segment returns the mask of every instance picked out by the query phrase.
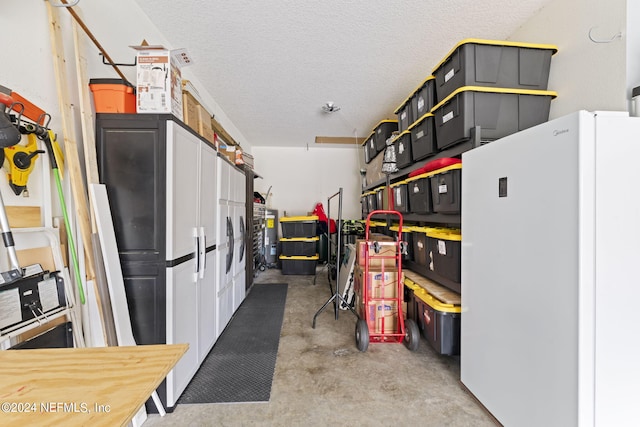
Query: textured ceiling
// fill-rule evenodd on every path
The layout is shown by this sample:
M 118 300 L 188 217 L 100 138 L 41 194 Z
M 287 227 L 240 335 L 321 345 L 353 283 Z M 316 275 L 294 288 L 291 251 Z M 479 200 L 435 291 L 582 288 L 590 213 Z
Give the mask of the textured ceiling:
M 315 136 L 367 136 L 380 120 L 395 117 L 392 112 L 431 72 L 433 68 L 458 41 L 467 38 L 506 39 L 550 0 L 341 0 L 307 1 L 293 0 L 251 1 L 167 0 L 135 0 L 154 23 L 158 26 L 174 48 L 187 48 L 195 63 L 190 71 L 211 95 L 246 139 L 235 138 L 255 146 L 313 146 Z M 320 108 L 329 100 L 342 109 L 329 115 Z

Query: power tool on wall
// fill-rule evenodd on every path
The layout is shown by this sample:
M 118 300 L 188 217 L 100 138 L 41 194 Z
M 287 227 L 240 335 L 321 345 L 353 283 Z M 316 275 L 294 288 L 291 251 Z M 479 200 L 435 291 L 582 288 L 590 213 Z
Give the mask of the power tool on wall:
M 2 120 L 0 136 L 3 140 L 3 149 L 0 153 L 0 165 L 5 164 L 5 158 L 8 170 L 7 175 L 10 186 L 16 195 L 20 195 L 26 190 L 28 178 L 35 164 L 35 160 L 39 153 L 45 153 L 37 148 L 37 139 L 35 134 L 29 134 L 27 139 L 28 143 L 25 145 L 20 144 L 21 140 L 21 133 L 18 126 L 13 124 L 10 120 L 15 119 L 19 123 L 24 106 L 17 117 L 6 113 L 7 106 L 10 111 L 23 104 L 15 102 L 11 96 L 0 91 L 0 104 L 3 104 Z M 5 146 L 10 143 L 14 145 Z
M 28 178 L 33 169 L 35 164 L 35 160 L 40 153 L 46 152 L 37 148 L 37 138 L 35 134 L 31 133 L 27 135 L 28 142 L 26 146 L 18 144 L 4 148 L 4 156 L 8 164 L 9 170 L 7 176 L 11 188 L 17 196 L 27 189 L 27 184 Z

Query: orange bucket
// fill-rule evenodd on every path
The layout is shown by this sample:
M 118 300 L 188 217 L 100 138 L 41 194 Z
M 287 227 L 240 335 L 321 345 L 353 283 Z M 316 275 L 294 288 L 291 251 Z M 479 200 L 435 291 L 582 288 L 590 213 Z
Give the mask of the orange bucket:
M 121 79 L 91 79 L 89 85 L 93 94 L 95 113 L 136 113 L 136 97 L 134 89 L 129 83 Z

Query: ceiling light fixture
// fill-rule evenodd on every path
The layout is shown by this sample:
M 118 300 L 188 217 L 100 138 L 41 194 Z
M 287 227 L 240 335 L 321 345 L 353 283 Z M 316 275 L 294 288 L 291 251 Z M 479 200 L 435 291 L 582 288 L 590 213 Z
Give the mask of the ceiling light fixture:
M 340 110 L 340 107 L 336 106 L 333 102 L 330 101 L 328 102 L 322 106 L 322 110 L 326 113 L 332 113 L 336 112 Z

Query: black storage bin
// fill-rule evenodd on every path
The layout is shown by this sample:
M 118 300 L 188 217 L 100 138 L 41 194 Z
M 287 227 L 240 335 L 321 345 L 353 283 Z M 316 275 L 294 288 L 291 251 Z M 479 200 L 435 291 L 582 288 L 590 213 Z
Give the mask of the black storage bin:
M 428 214 L 433 212 L 431 193 L 431 187 L 428 176 L 422 176 L 418 177 L 414 177 L 407 180 L 407 189 L 409 200 L 410 212 L 417 214 Z
M 418 324 L 417 312 L 418 310 L 417 303 L 414 292 L 414 287 L 418 286 L 406 278 L 404 280 L 404 293 L 403 297 L 406 304 L 406 318 L 414 321 Z
M 319 238 L 317 237 L 305 238 L 284 238 L 280 239 L 281 247 L 281 254 L 288 257 L 293 256 L 312 256 L 317 254 L 317 249 Z
M 433 73 L 435 77 L 436 96 L 438 102 L 444 99 L 458 88 L 465 86 L 477 86 L 499 88 L 514 88 L 534 90 L 547 90 L 551 57 L 557 50 L 557 46 L 538 44 L 488 40 L 468 39 L 457 44 L 443 60 L 434 68 Z
M 411 146 L 412 158 L 414 163 L 436 153 L 437 149 L 435 139 L 434 115 L 430 113 L 426 113 L 410 126 L 409 130 L 411 134 Z
M 459 214 L 461 210 L 461 164 L 456 164 L 442 169 L 435 172 L 430 178 L 432 209 L 433 213 L 452 214 Z
M 398 120 L 383 120 L 375 127 L 374 132 L 375 144 L 377 152 L 383 151 L 386 146 L 386 140 L 391 137 L 392 133 L 398 130 Z
M 551 100 L 558 95 L 552 91 L 525 91 L 514 89 L 498 89 L 475 87 L 463 87 L 453 92 L 450 96 L 434 107 L 433 112 L 435 117 L 436 135 L 436 144 L 439 150 L 472 138 L 471 129 L 480 126 L 480 140 L 486 142 L 507 136 L 514 133 L 548 121 Z
M 364 155 L 365 159 L 365 163 L 370 163 L 376 156 L 378 151 L 377 150 L 375 142 L 374 134 L 372 132 L 365 141 L 363 145 Z
M 398 131 L 402 132 L 408 129 L 415 119 L 413 115 L 412 104 L 413 96 L 411 95 L 406 99 L 405 99 L 401 105 L 394 111 L 398 118 Z
M 289 257 L 280 255 L 279 259 L 281 264 L 281 273 L 284 275 L 315 275 L 315 272 L 319 256 L 317 255 L 309 257 L 297 256 L 293 256 Z
M 362 217 L 364 218 L 368 215 L 369 211 L 368 204 L 368 199 L 366 193 L 361 195 L 360 199 L 362 211 Z
M 406 251 L 401 252 L 401 260 L 406 261 L 413 260 L 412 256 L 413 252 L 413 247 L 412 249 L 413 242 L 413 238 L 410 226 L 405 226 L 402 230 L 401 240 L 406 248 Z M 389 227 L 389 231 L 391 231 L 391 236 L 394 241 L 398 241 L 398 235 L 399 227 L 397 224 Z
M 438 275 L 456 283 L 461 283 L 461 236 L 459 232 L 442 230 L 431 230 L 426 233 L 427 239 L 427 256 L 431 263 L 429 268 Z
M 318 216 L 298 216 L 296 217 L 281 217 L 280 221 L 282 233 L 282 238 L 313 237 L 317 235 L 317 230 Z
M 408 186 L 405 180 L 400 182 L 394 183 L 391 187 L 393 199 L 393 205 L 395 210 L 401 213 L 409 213 L 410 211 L 409 199 L 407 190 Z
M 412 99 L 412 110 L 414 122 L 420 119 L 425 114 L 429 113 L 436 103 L 435 88 L 435 76 L 429 76 L 416 91 Z
M 411 165 L 413 161 L 412 157 L 411 142 L 411 134 L 409 131 L 405 131 L 397 136 L 394 142 L 396 157 L 396 164 L 399 170 Z
M 428 250 L 427 241 L 427 236 L 425 231 L 415 230 L 412 233 L 413 255 L 414 262 L 422 266 L 427 266 L 427 254 Z
M 369 213 L 370 213 L 375 210 L 379 209 L 377 202 L 377 192 L 373 191 L 366 193 L 367 195 L 368 209 Z
M 440 302 L 425 290 L 423 288 L 414 290 L 415 299 L 417 306 L 417 320 L 418 326 L 423 336 L 436 351 L 442 355 L 460 355 L 460 345 L 461 307 L 456 305 L 446 304 Z

